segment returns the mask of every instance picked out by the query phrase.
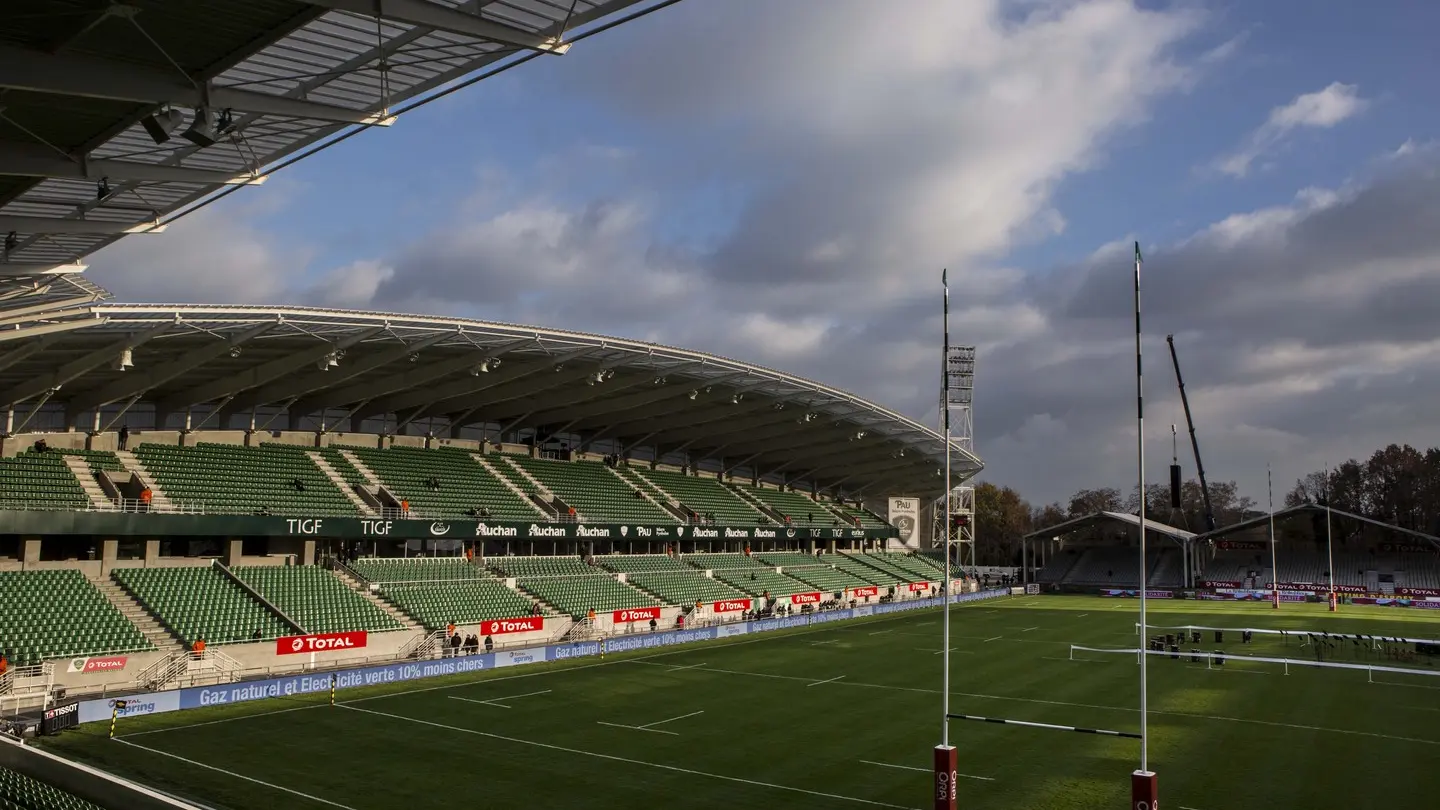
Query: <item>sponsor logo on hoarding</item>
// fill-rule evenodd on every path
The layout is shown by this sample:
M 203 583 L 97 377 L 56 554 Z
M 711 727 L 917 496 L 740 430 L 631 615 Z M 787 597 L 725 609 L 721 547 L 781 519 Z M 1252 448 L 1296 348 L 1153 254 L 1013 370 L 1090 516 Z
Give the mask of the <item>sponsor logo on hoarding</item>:
M 477 523 L 475 529 L 475 536 L 492 537 L 518 537 L 518 530 L 512 526 L 494 526 L 484 523 Z M 532 524 L 531 526 L 532 534 L 538 527 Z
M 1440 597 L 1440 589 L 1422 588 L 1397 587 L 1395 590 L 1397 594 L 1407 596 L 1436 597 Z
M 751 604 L 751 599 L 734 599 L 732 600 L 720 600 L 713 603 L 712 608 L 712 612 L 738 612 L 750 610 Z
M 928 590 L 931 587 L 929 582 L 922 582 L 918 583 L 909 583 L 909 590 L 912 592 L 920 592 Z
M 71 673 L 88 673 L 106 671 L 120 671 L 124 669 L 128 661 L 127 656 L 106 656 L 104 657 L 78 657 L 70 660 L 67 670 Z
M 276 655 L 334 651 L 367 647 L 368 635 L 366 631 L 351 631 L 339 633 L 315 634 L 303 636 L 281 637 L 276 640 Z
M 69 704 L 45 711 L 44 716 L 45 720 L 53 720 L 70 716 L 70 715 L 79 713 L 79 702 Z
M 812 592 L 810 593 L 802 593 L 792 594 L 790 598 L 792 604 L 815 604 L 820 602 L 822 595 L 818 592 Z
M 579 524 L 576 528 L 576 537 L 609 537 L 611 534 L 608 527 L 587 527 Z
M 490 635 L 534 631 L 544 629 L 544 616 L 531 616 L 529 617 L 484 621 L 480 622 L 480 631 L 482 635 Z
M 699 527 L 692 528 L 692 537 L 698 539 L 717 539 L 720 537 L 719 530 Z
M 637 621 L 642 621 L 660 618 L 661 609 L 657 606 L 627 609 L 613 611 L 612 616 L 613 621 L 617 623 L 625 623 Z
M 853 595 L 858 597 L 877 596 L 879 590 L 877 586 L 854 587 L 851 591 Z
M 628 526 L 623 526 L 623 525 L 619 527 L 619 531 L 622 537 L 628 536 L 629 528 Z
M 430 524 L 429 531 L 432 536 L 442 536 L 449 533 L 450 529 L 449 524 L 437 521 Z
M 685 533 L 685 527 L 681 526 L 676 528 L 677 536 L 683 537 Z
M 541 526 L 533 523 L 528 527 L 527 534 L 532 537 L 565 537 L 565 532 L 564 528 L 556 526 Z M 512 531 L 506 536 L 514 536 L 514 532 Z

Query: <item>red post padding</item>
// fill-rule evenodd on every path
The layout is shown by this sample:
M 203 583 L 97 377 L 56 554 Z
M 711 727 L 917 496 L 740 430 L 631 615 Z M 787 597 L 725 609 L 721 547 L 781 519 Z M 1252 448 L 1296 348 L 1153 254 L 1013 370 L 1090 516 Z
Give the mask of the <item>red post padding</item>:
M 1158 781 L 1156 773 L 1136 770 L 1132 775 L 1132 797 L 1131 810 L 1158 810 Z
M 934 748 L 934 810 L 957 810 L 957 795 L 956 784 L 958 765 L 958 752 L 955 747 L 941 745 Z

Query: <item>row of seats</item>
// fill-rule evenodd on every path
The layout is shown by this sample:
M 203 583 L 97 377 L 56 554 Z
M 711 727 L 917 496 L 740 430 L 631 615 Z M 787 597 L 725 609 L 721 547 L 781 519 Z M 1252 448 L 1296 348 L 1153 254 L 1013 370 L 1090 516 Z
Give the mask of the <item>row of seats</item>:
M 355 447 L 347 449 L 377 476 L 394 497 L 408 501 L 412 509 L 453 517 L 463 516 L 484 510 L 495 520 L 525 521 L 538 519 L 541 513 L 488 471 L 467 452 L 456 448 L 443 447 L 430 449 L 397 446 L 385 450 Z
M 521 579 L 519 584 L 523 589 L 565 613 L 577 619 L 585 617 L 591 609 L 601 614 L 616 610 L 657 605 L 657 601 L 636 588 L 603 573 L 593 573 L 588 575 L 548 577 Z
M 635 497 L 635 487 L 628 484 L 603 464 L 585 461 L 566 462 L 512 455 L 508 459 L 537 480 L 587 520 L 594 522 L 605 521 L 627 523 L 675 523 L 674 517 L 646 499 Z
M 791 525 L 802 527 L 829 527 L 838 523 L 838 519 L 822 505 L 809 497 L 797 492 L 761 487 L 737 485 L 743 487 L 744 491 L 769 507 L 783 517 L 789 517 Z
M 713 515 L 716 522 L 723 525 L 747 526 L 752 525 L 774 525 L 774 521 L 764 515 L 717 479 L 696 477 L 663 470 L 633 470 L 629 472 L 636 477 L 648 481 L 670 495 L 677 501 L 702 516 Z
M 255 448 L 201 442 L 193 448 L 143 443 L 134 451 L 169 499 L 178 503 L 202 504 L 209 513 L 250 514 L 263 509 L 275 514 L 300 514 L 308 516 L 356 516 L 357 509 L 301 448 L 284 445 L 265 445 Z
M 132 568 L 115 570 L 112 578 L 188 645 L 203 638 L 209 645 L 252 641 L 257 633 L 262 640 L 294 634 L 294 629 L 215 567 L 183 567 L 179 568 Z
M 664 554 L 618 554 L 597 557 L 597 562 L 608 570 L 618 573 L 671 572 L 685 572 L 694 571 L 694 568 L 685 564 L 677 557 Z
M 745 593 L 720 581 L 705 577 L 701 571 L 692 570 L 686 571 L 645 572 L 627 575 L 629 582 L 671 604 L 685 606 L 692 605 L 698 602 L 709 603 L 723 599 L 745 598 Z
M 441 629 L 452 623 L 461 625 L 472 624 L 485 620 L 515 618 L 531 615 L 534 603 L 497 580 L 483 580 L 453 581 L 432 584 L 418 583 L 382 585 L 382 596 L 396 607 L 412 617 L 429 631 Z
M 764 568 L 768 566 L 758 560 L 748 555 L 739 553 L 695 553 L 682 556 L 683 561 L 699 569 L 717 570 Z
M 101 810 L 98 806 L 50 785 L 10 769 L 0 766 L 0 810 Z
M 0 458 L 0 509 L 57 510 L 71 511 L 85 509 L 89 501 L 79 481 L 66 465 L 62 454 L 52 451 L 41 452 L 27 451 L 10 458 Z
M 788 567 L 784 569 L 784 573 L 791 577 L 826 591 L 839 591 L 850 588 L 868 586 L 870 583 L 852 574 L 824 565 L 801 567 Z
M 328 570 L 312 566 L 238 566 L 232 569 L 233 573 L 282 612 L 311 633 L 328 633 L 354 630 L 383 631 L 404 629 L 404 625 L 374 603 L 344 584 Z
M 0 651 L 5 652 L 13 665 L 21 666 L 39 663 L 42 659 L 104 652 L 128 652 L 152 649 L 153 645 L 79 570 L 0 571 Z
M 437 582 L 478 579 L 485 577 L 486 571 L 462 558 L 361 558 L 350 563 L 350 568 L 369 582 L 393 583 Z
M 762 596 L 766 593 L 773 597 L 786 596 L 791 594 L 811 592 L 815 590 L 813 586 L 767 568 L 759 568 L 750 570 L 714 571 L 713 575 L 722 581 L 753 596 Z

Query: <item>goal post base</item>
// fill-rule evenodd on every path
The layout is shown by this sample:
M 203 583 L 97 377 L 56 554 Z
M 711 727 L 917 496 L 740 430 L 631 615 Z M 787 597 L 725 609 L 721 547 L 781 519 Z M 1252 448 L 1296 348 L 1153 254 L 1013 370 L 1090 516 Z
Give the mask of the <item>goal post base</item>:
M 1158 810 L 1158 778 L 1156 773 L 1137 770 L 1132 773 L 1132 793 L 1131 810 Z
M 939 745 L 934 748 L 934 777 L 933 804 L 934 810 L 957 810 L 957 794 L 956 783 L 958 767 L 958 750 L 953 746 Z

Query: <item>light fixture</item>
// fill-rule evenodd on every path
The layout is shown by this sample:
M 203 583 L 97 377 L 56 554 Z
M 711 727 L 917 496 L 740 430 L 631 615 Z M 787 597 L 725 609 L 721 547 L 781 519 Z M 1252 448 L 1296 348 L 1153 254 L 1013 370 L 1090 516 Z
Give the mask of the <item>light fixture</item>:
M 778 401 L 773 404 L 773 409 L 777 411 L 783 410 L 785 407 L 785 403 Z
M 692 389 L 687 396 L 689 400 L 693 401 L 697 399 L 700 392 L 698 389 Z
M 123 371 L 133 367 L 133 352 L 131 348 L 126 348 L 121 351 L 114 366 L 116 370 Z
M 556 363 L 553 368 L 554 372 L 559 372 L 563 371 L 564 367 L 564 362 L 560 363 Z
M 210 121 L 210 116 L 208 108 L 201 106 L 196 109 L 194 118 L 187 130 L 183 133 L 183 137 L 201 148 L 212 146 L 219 140 L 219 134 Z
M 241 356 L 242 352 L 242 348 L 239 346 L 232 346 L 229 351 L 229 356 L 232 358 L 237 358 Z
M 167 142 L 171 136 L 184 122 L 184 116 L 179 109 L 169 108 L 157 113 L 145 116 L 140 122 L 142 126 L 157 145 Z
M 663 376 L 658 376 L 654 378 L 653 384 L 658 385 L 663 385 L 668 382 L 667 378 Z
M 418 352 L 412 352 L 408 355 L 408 359 L 410 363 L 416 363 L 420 360 L 420 356 Z
M 486 373 L 498 367 L 501 362 L 499 358 L 487 357 L 481 362 L 470 369 L 471 376 L 477 376 L 482 373 Z
M 866 431 L 861 430 L 856 433 L 855 436 L 856 440 L 865 438 L 867 434 Z
M 332 351 L 317 361 L 317 368 L 321 371 L 327 371 L 331 368 L 338 367 L 340 358 L 343 354 L 338 351 Z
M 102 202 L 113 194 L 108 181 L 108 177 L 103 177 L 97 182 L 96 193 L 96 200 Z
M 813 412 L 809 412 L 804 415 L 803 420 L 806 424 L 807 423 L 811 422 L 818 418 L 818 414 Z
M 614 377 L 614 373 L 613 369 L 600 369 L 591 377 L 592 383 L 603 383 Z
M 743 398 L 743 394 L 739 392 L 735 392 L 732 396 L 731 400 L 732 404 L 737 404 L 741 402 Z

